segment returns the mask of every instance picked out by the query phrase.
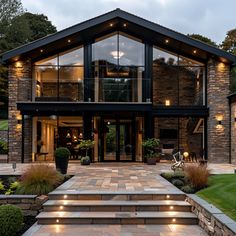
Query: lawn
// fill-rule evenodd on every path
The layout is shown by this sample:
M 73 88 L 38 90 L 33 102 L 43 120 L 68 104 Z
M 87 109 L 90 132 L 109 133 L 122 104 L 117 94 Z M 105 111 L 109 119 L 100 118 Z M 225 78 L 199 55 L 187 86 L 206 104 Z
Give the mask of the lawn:
M 0 120 L 0 130 L 7 130 L 8 128 L 8 120 Z
M 222 174 L 218 175 L 214 175 L 209 177 L 209 187 L 206 188 L 198 192 L 197 191 L 197 195 L 201 197 L 207 201 L 208 202 L 213 204 L 220 209 L 227 215 L 236 221 L 236 174 Z

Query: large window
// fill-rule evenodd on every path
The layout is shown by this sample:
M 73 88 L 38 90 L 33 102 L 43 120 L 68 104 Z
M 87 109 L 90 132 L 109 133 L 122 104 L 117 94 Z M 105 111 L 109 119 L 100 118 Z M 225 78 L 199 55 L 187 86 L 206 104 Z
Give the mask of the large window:
M 95 96 L 95 102 L 142 102 L 142 89 L 144 66 L 144 44 L 133 38 L 117 31 L 116 33 L 109 35 L 105 38 L 100 38 L 94 43 L 92 48 L 93 56 L 92 69 L 93 67 L 93 76 L 95 80 L 94 86 Z
M 153 47 L 153 103 L 156 105 L 165 105 L 169 106 L 176 105 L 191 106 L 193 105 L 198 106 L 205 105 L 204 88 L 205 78 L 205 74 L 204 65 L 195 61 L 176 55 L 170 53 L 158 48 Z
M 83 64 L 83 49 L 84 48 L 81 47 L 59 54 L 53 57 L 42 60 L 35 63 L 35 100 L 43 100 L 76 101 L 83 101 L 83 95 L 84 91 L 83 86 L 84 75 Z

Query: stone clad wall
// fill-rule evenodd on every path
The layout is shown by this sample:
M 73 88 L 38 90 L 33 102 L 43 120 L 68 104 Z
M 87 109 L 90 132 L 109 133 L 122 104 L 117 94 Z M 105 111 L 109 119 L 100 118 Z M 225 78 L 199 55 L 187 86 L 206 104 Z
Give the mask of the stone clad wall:
M 17 110 L 17 101 L 31 101 L 31 86 L 32 88 L 31 79 L 31 65 L 30 61 L 26 61 L 22 62 L 18 62 L 14 63 L 9 66 L 9 77 L 8 81 L 9 101 L 9 109 L 8 113 L 9 125 L 9 162 L 21 162 L 22 140 L 22 124 L 18 124 L 17 119 L 21 119 L 20 111 Z M 32 145 L 31 136 L 31 127 L 32 125 L 30 120 L 25 122 L 25 155 L 26 153 L 25 160 L 30 162 L 31 156 L 31 151 Z
M 0 205 L 7 204 L 12 204 L 22 209 L 24 217 L 25 216 L 35 216 L 39 214 L 39 213 L 43 208 L 43 203 L 47 201 L 48 199 L 49 198 L 45 195 L 38 196 L 36 195 L 0 195 Z
M 208 125 L 207 129 L 208 131 L 208 159 L 210 162 L 223 163 L 229 163 L 229 156 L 230 134 L 230 113 L 228 101 L 227 96 L 229 95 L 230 73 L 230 66 L 223 63 L 210 60 L 207 66 L 207 104 L 209 108 L 209 112 Z M 218 125 L 216 118 L 218 116 L 222 116 L 222 124 Z
M 236 164 L 236 124 L 235 120 L 236 114 L 236 104 L 235 102 L 231 104 L 231 162 L 232 164 Z

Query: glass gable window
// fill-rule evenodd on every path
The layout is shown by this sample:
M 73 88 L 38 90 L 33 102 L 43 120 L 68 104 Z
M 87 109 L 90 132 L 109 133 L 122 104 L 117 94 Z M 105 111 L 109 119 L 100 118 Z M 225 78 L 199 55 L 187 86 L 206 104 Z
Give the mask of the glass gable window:
M 95 102 L 142 102 L 142 86 L 144 67 L 144 45 L 136 39 L 134 39 L 129 36 L 119 32 L 116 33 L 109 35 L 105 38 L 100 38 L 94 43 L 92 48 L 93 56 L 92 66 L 93 68 L 93 74 L 95 81 L 94 87 L 95 95 Z
M 205 81 L 205 69 L 204 64 L 197 62 L 179 55 L 176 55 L 158 48 L 154 47 L 153 50 L 153 101 L 154 105 L 175 106 L 175 105 L 188 106 L 200 106 L 205 105 L 204 85 Z
M 83 57 L 83 49 L 84 48 L 80 47 L 75 49 L 61 53 L 51 58 L 44 59 L 35 63 L 35 100 L 41 101 L 45 100 L 49 100 L 56 101 L 56 100 L 63 101 L 83 101 L 83 96 L 84 92 L 83 85 L 84 78 Z

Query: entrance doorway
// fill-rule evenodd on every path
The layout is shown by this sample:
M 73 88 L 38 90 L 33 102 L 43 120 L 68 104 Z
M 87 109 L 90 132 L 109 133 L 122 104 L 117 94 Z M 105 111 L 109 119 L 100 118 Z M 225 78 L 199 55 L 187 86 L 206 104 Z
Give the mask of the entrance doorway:
M 103 122 L 103 147 L 103 153 L 102 157 L 103 161 L 134 161 L 135 157 L 135 121 L 134 123 L 132 119 L 104 119 Z

